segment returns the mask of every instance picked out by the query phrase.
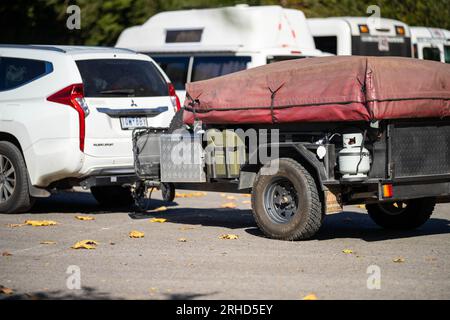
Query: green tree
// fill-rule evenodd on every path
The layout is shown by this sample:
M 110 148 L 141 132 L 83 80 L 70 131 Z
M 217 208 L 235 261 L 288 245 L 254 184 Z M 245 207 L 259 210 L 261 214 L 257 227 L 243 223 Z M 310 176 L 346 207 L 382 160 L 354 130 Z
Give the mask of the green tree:
M 397 19 L 411 25 L 437 27 L 450 29 L 450 0 L 291 0 L 142 0 L 106 0 L 102 1 L 84 0 L 1 0 L 0 5 L 0 25 L 1 29 L 0 38 L 1 43 L 67 44 L 106 45 L 114 45 L 121 32 L 127 27 L 142 24 L 153 15 L 161 11 L 194 8 L 202 8 L 226 6 L 234 5 L 238 3 L 246 3 L 250 5 L 263 5 L 276 4 L 291 8 L 303 10 L 308 17 L 347 16 L 365 16 L 367 7 L 372 4 L 380 5 L 382 17 Z M 66 28 L 66 21 L 68 17 L 66 10 L 70 4 L 75 4 L 81 7 L 81 30 L 70 30 Z

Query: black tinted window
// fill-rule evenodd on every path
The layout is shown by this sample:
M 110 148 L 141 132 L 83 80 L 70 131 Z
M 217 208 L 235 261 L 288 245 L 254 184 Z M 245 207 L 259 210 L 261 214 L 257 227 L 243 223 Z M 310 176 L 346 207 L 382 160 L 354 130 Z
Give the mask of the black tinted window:
M 51 63 L 46 61 L 27 59 L 18 58 L 0 57 L 0 91 L 5 91 L 19 87 L 31 82 L 53 71 L 53 67 Z
M 440 52 L 439 48 L 433 48 L 425 47 L 427 48 L 423 48 L 423 57 L 425 60 L 440 61 L 441 61 Z
M 324 52 L 332 53 L 333 54 L 337 54 L 337 37 L 335 36 L 317 36 L 313 38 L 315 43 L 316 48 Z
M 166 31 L 166 43 L 177 43 L 196 42 L 200 42 L 201 40 L 202 35 L 203 31 L 202 29 L 187 29 L 185 30 L 170 30 Z
M 375 56 L 393 56 L 408 57 L 412 57 L 411 46 L 411 42 L 410 38 L 397 37 L 393 38 L 384 37 L 380 38 L 377 38 L 365 36 L 352 36 L 352 55 Z
M 446 63 L 450 63 L 450 46 L 444 46 L 445 60 Z
M 247 63 L 251 61 L 251 57 L 239 57 L 231 56 L 229 57 L 195 57 L 194 62 L 192 74 L 192 82 L 197 81 L 204 80 L 220 76 L 239 71 L 247 69 Z
M 272 63 L 284 61 L 290 60 L 301 59 L 306 57 L 300 56 L 268 56 L 267 59 L 267 64 L 271 64 Z
M 160 66 L 164 71 L 171 81 L 174 86 L 176 90 L 184 90 L 187 79 L 188 70 L 189 64 L 189 57 L 152 57 Z
M 161 96 L 168 96 L 168 91 L 167 85 L 163 77 L 157 69 L 154 64 L 148 61 L 136 60 L 114 59 L 97 59 L 93 60 L 80 60 L 76 62 L 82 78 L 86 97 L 138 97 Z

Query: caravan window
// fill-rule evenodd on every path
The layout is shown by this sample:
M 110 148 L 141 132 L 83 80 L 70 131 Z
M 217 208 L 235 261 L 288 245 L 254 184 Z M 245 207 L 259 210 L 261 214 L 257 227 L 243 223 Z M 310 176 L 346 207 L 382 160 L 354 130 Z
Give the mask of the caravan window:
M 333 54 L 337 55 L 337 36 L 318 36 L 314 37 L 314 39 L 315 44 L 316 48 L 324 52 L 332 53 Z
M 267 64 L 271 64 L 272 63 L 284 61 L 298 59 L 302 59 L 306 57 L 304 56 L 298 56 L 294 55 L 290 56 L 286 55 L 287 56 L 268 56 L 267 59 Z
M 423 57 L 425 60 L 440 61 L 441 61 L 440 52 L 439 48 L 436 48 L 426 47 L 424 48 L 423 49 Z
M 200 42 L 202 37 L 203 29 L 188 29 L 186 30 L 167 30 L 166 33 L 166 43 L 177 43 L 196 42 Z
M 444 46 L 445 57 L 445 61 L 446 63 L 450 63 L 450 46 Z
M 189 65 L 189 61 L 190 57 L 185 56 L 179 57 L 151 57 L 157 62 L 167 75 L 174 86 L 176 90 L 184 90 L 185 84 L 188 82 L 187 79 Z
M 225 56 L 223 57 L 194 57 L 194 61 L 192 73 L 192 82 L 197 81 L 204 80 L 220 76 L 239 71 L 247 69 L 247 63 L 251 61 L 251 57 L 242 57 L 231 56 L 227 57 Z

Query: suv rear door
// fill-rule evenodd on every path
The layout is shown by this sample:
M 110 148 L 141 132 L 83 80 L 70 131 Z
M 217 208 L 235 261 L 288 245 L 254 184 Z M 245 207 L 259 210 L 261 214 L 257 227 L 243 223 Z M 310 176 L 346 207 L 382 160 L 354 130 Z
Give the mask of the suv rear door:
M 174 113 L 174 108 L 169 93 L 168 82 L 153 61 L 142 59 L 128 59 L 123 57 L 119 58 L 105 58 L 81 60 L 76 61 L 84 86 L 84 96 L 90 113 L 86 118 L 86 134 L 85 153 L 92 156 L 101 157 L 132 157 L 131 133 L 135 127 L 168 127 Z

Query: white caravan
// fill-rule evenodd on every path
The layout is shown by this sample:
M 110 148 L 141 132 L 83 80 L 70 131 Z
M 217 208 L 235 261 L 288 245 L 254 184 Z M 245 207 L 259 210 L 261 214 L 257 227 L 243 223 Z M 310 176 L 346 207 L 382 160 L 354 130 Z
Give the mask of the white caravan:
M 308 19 L 308 23 L 316 45 L 317 49 L 337 55 L 356 55 L 379 56 L 397 56 L 412 57 L 411 48 L 411 36 L 409 27 L 405 23 L 395 20 L 383 18 L 376 19 L 371 17 L 331 17 L 329 18 L 318 18 Z
M 148 54 L 159 64 L 169 77 L 174 85 L 180 98 L 184 97 L 184 87 L 185 83 L 207 79 L 273 62 L 290 59 L 328 55 L 316 49 L 304 15 L 300 10 L 286 9 L 279 6 L 258 6 L 238 5 L 233 7 L 185 10 L 164 12 L 155 15 L 142 25 L 129 28 L 123 31 L 118 40 L 116 47 L 133 49 L 139 52 Z
M 448 63 L 450 63 L 450 31 L 444 29 L 421 27 L 411 27 L 411 31 L 414 57 L 420 59 L 438 61 Z

